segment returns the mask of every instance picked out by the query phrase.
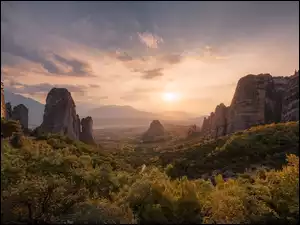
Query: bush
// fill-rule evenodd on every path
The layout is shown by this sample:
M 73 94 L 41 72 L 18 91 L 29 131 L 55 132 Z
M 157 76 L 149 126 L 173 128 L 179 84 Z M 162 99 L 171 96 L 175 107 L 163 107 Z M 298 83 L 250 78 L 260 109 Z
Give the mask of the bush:
M 21 125 L 19 121 L 11 120 L 6 120 L 3 118 L 1 118 L 1 132 L 4 138 L 11 137 L 15 132 L 17 133 L 22 132 L 22 130 Z
M 1 210 L 3 223 L 102 223 L 153 223 L 164 224 L 177 223 L 181 224 L 194 223 L 281 223 L 285 224 L 299 222 L 299 158 L 295 155 L 287 155 L 288 163 L 279 170 L 272 169 L 268 170 L 262 168 L 258 170 L 240 174 L 235 174 L 236 178 L 225 179 L 221 174 L 223 170 L 216 171 L 215 164 L 199 165 L 196 161 L 201 147 L 207 159 L 212 156 L 209 151 L 211 146 L 221 148 L 228 139 L 194 145 L 192 151 L 188 152 L 187 158 L 168 166 L 165 170 L 148 164 L 141 174 L 139 168 L 135 170 L 123 161 L 94 147 L 67 138 L 59 135 L 48 135 L 42 140 L 31 140 L 23 137 L 25 142 L 19 150 L 13 147 L 9 140 L 4 140 L 1 155 Z M 200 179 L 189 179 L 185 176 L 171 179 L 166 173 L 177 172 L 182 174 L 195 172 L 190 170 L 194 166 L 201 167 L 213 174 L 212 181 Z M 228 161 L 214 158 L 214 163 L 226 162 L 226 168 L 239 162 L 238 158 Z M 203 158 L 201 162 L 208 162 Z M 140 159 L 144 156 L 140 153 Z
M 13 132 L 13 135 L 10 140 L 11 145 L 16 148 L 21 148 L 24 144 L 26 141 L 25 137 L 24 137 L 23 133 L 19 132 L 15 132 L 14 134 Z

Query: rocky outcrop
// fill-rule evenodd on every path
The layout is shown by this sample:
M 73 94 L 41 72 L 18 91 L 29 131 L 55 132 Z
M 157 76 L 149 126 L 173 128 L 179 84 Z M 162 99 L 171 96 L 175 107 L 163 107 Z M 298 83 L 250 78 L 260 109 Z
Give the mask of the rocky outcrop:
M 227 130 L 228 112 L 228 107 L 227 107 L 222 103 L 216 107 L 215 112 L 212 112 L 208 117 L 204 119 L 203 125 L 201 129 L 201 131 L 202 135 L 210 137 L 217 137 L 226 135 Z
M 231 133 L 239 130 L 243 130 L 255 125 L 264 124 L 275 122 L 279 122 L 281 118 L 281 112 L 280 110 L 282 102 L 282 92 L 278 92 L 275 86 L 274 80 L 270 74 L 261 74 L 257 75 L 248 75 L 240 79 L 237 85 L 237 87 L 232 101 L 230 107 L 228 119 L 228 129 L 227 133 Z
M 190 126 L 187 133 L 187 137 L 192 137 L 197 135 L 200 134 L 200 131 L 199 127 L 194 124 L 195 125 Z
M 6 113 L 5 118 L 7 119 L 11 119 L 12 117 L 12 107 L 10 102 L 9 102 L 5 104 Z
M 4 90 L 4 86 L 2 82 L 1 83 L 1 118 L 4 117 L 5 119 L 6 115 L 6 109 L 5 105 Z
M 223 104 L 218 105 L 213 113 L 208 117 L 204 119 L 201 131 L 202 135 L 214 138 L 249 128 L 256 125 L 284 121 L 299 120 L 299 72 L 295 72 L 294 76 L 288 77 L 273 77 L 269 74 L 247 75 L 239 80 L 230 106 L 228 108 Z
M 87 118 L 83 118 L 81 121 L 82 130 L 80 134 L 80 141 L 81 141 L 87 144 L 92 144 L 90 145 L 96 144 L 96 143 L 93 136 L 93 121 L 91 117 L 85 117 Z
M 215 124 L 212 135 L 216 137 L 222 136 L 226 135 L 227 130 L 228 116 L 228 110 L 229 108 L 227 107 L 222 103 L 216 107 L 215 112 L 215 117 L 214 126 Z
M 41 132 L 50 133 L 59 133 L 65 135 L 74 140 L 79 140 L 80 126 L 78 126 L 78 122 L 79 118 L 76 112 L 75 104 L 70 92 L 64 88 L 54 88 L 50 90 L 47 96 L 43 119 L 43 121 L 39 129 Z
M 299 71 L 295 71 L 295 75 L 291 76 L 288 82 L 287 87 L 284 93 L 284 99 L 282 109 L 282 121 L 286 122 L 289 121 L 295 121 L 299 120 Z
M 11 119 L 19 121 L 23 129 L 28 129 L 28 109 L 25 105 L 21 104 L 19 104 L 13 108 Z
M 165 130 L 163 126 L 160 122 L 159 120 L 153 120 L 150 125 L 149 129 L 145 132 L 142 138 L 143 141 L 154 141 L 163 138 L 165 134 Z

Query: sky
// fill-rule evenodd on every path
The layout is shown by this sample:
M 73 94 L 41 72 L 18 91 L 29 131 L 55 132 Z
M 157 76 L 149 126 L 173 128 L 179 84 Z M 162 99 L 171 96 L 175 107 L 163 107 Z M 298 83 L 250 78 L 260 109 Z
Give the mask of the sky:
M 27 2 L 1 2 L 1 77 L 6 89 L 44 103 L 48 92 L 54 87 L 65 87 L 70 91 L 78 107 L 96 107 L 100 105 L 129 105 L 141 110 L 154 112 L 169 111 L 184 111 L 198 115 L 208 115 L 219 103 L 230 104 L 238 80 L 248 74 L 269 73 L 274 76 L 290 76 L 299 66 L 299 1 L 233 2 L 191 2 L 187 1 L 135 2 L 91 2 L 87 1 Z

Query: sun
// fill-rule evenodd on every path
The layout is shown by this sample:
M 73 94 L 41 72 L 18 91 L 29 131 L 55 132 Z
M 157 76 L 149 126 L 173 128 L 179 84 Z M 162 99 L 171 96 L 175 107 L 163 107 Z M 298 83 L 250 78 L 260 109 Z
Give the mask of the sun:
M 162 97 L 164 101 L 169 102 L 174 102 L 178 100 L 179 99 L 179 95 L 177 93 L 171 92 L 167 92 L 165 93 L 164 93 Z

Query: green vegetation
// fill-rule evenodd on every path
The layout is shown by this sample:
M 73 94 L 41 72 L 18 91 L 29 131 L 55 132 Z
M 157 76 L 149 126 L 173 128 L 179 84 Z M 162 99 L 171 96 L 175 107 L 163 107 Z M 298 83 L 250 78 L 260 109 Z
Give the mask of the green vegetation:
M 4 138 L 10 137 L 16 132 L 20 132 L 22 131 L 21 124 L 20 125 L 19 121 L 11 120 L 6 120 L 3 118 L 1 118 L 1 133 Z
M 1 162 L 1 223 L 8 223 L 107 223 L 229 223 L 297 223 L 299 219 L 299 160 L 298 156 L 299 123 L 275 124 L 257 127 L 227 137 L 195 144 L 196 140 L 163 145 L 159 146 L 153 145 L 147 147 L 125 144 L 118 153 L 95 146 L 89 146 L 60 135 L 44 135 L 36 138 L 26 137 L 18 132 L 11 132 L 11 137 L 2 141 Z M 210 179 L 201 179 L 206 173 L 210 173 Z M 231 170 L 232 175 L 226 177 L 225 171 Z M 252 171 L 248 170 L 255 164 Z M 143 164 L 147 165 L 141 170 Z M 265 169 L 263 165 L 270 169 Z

